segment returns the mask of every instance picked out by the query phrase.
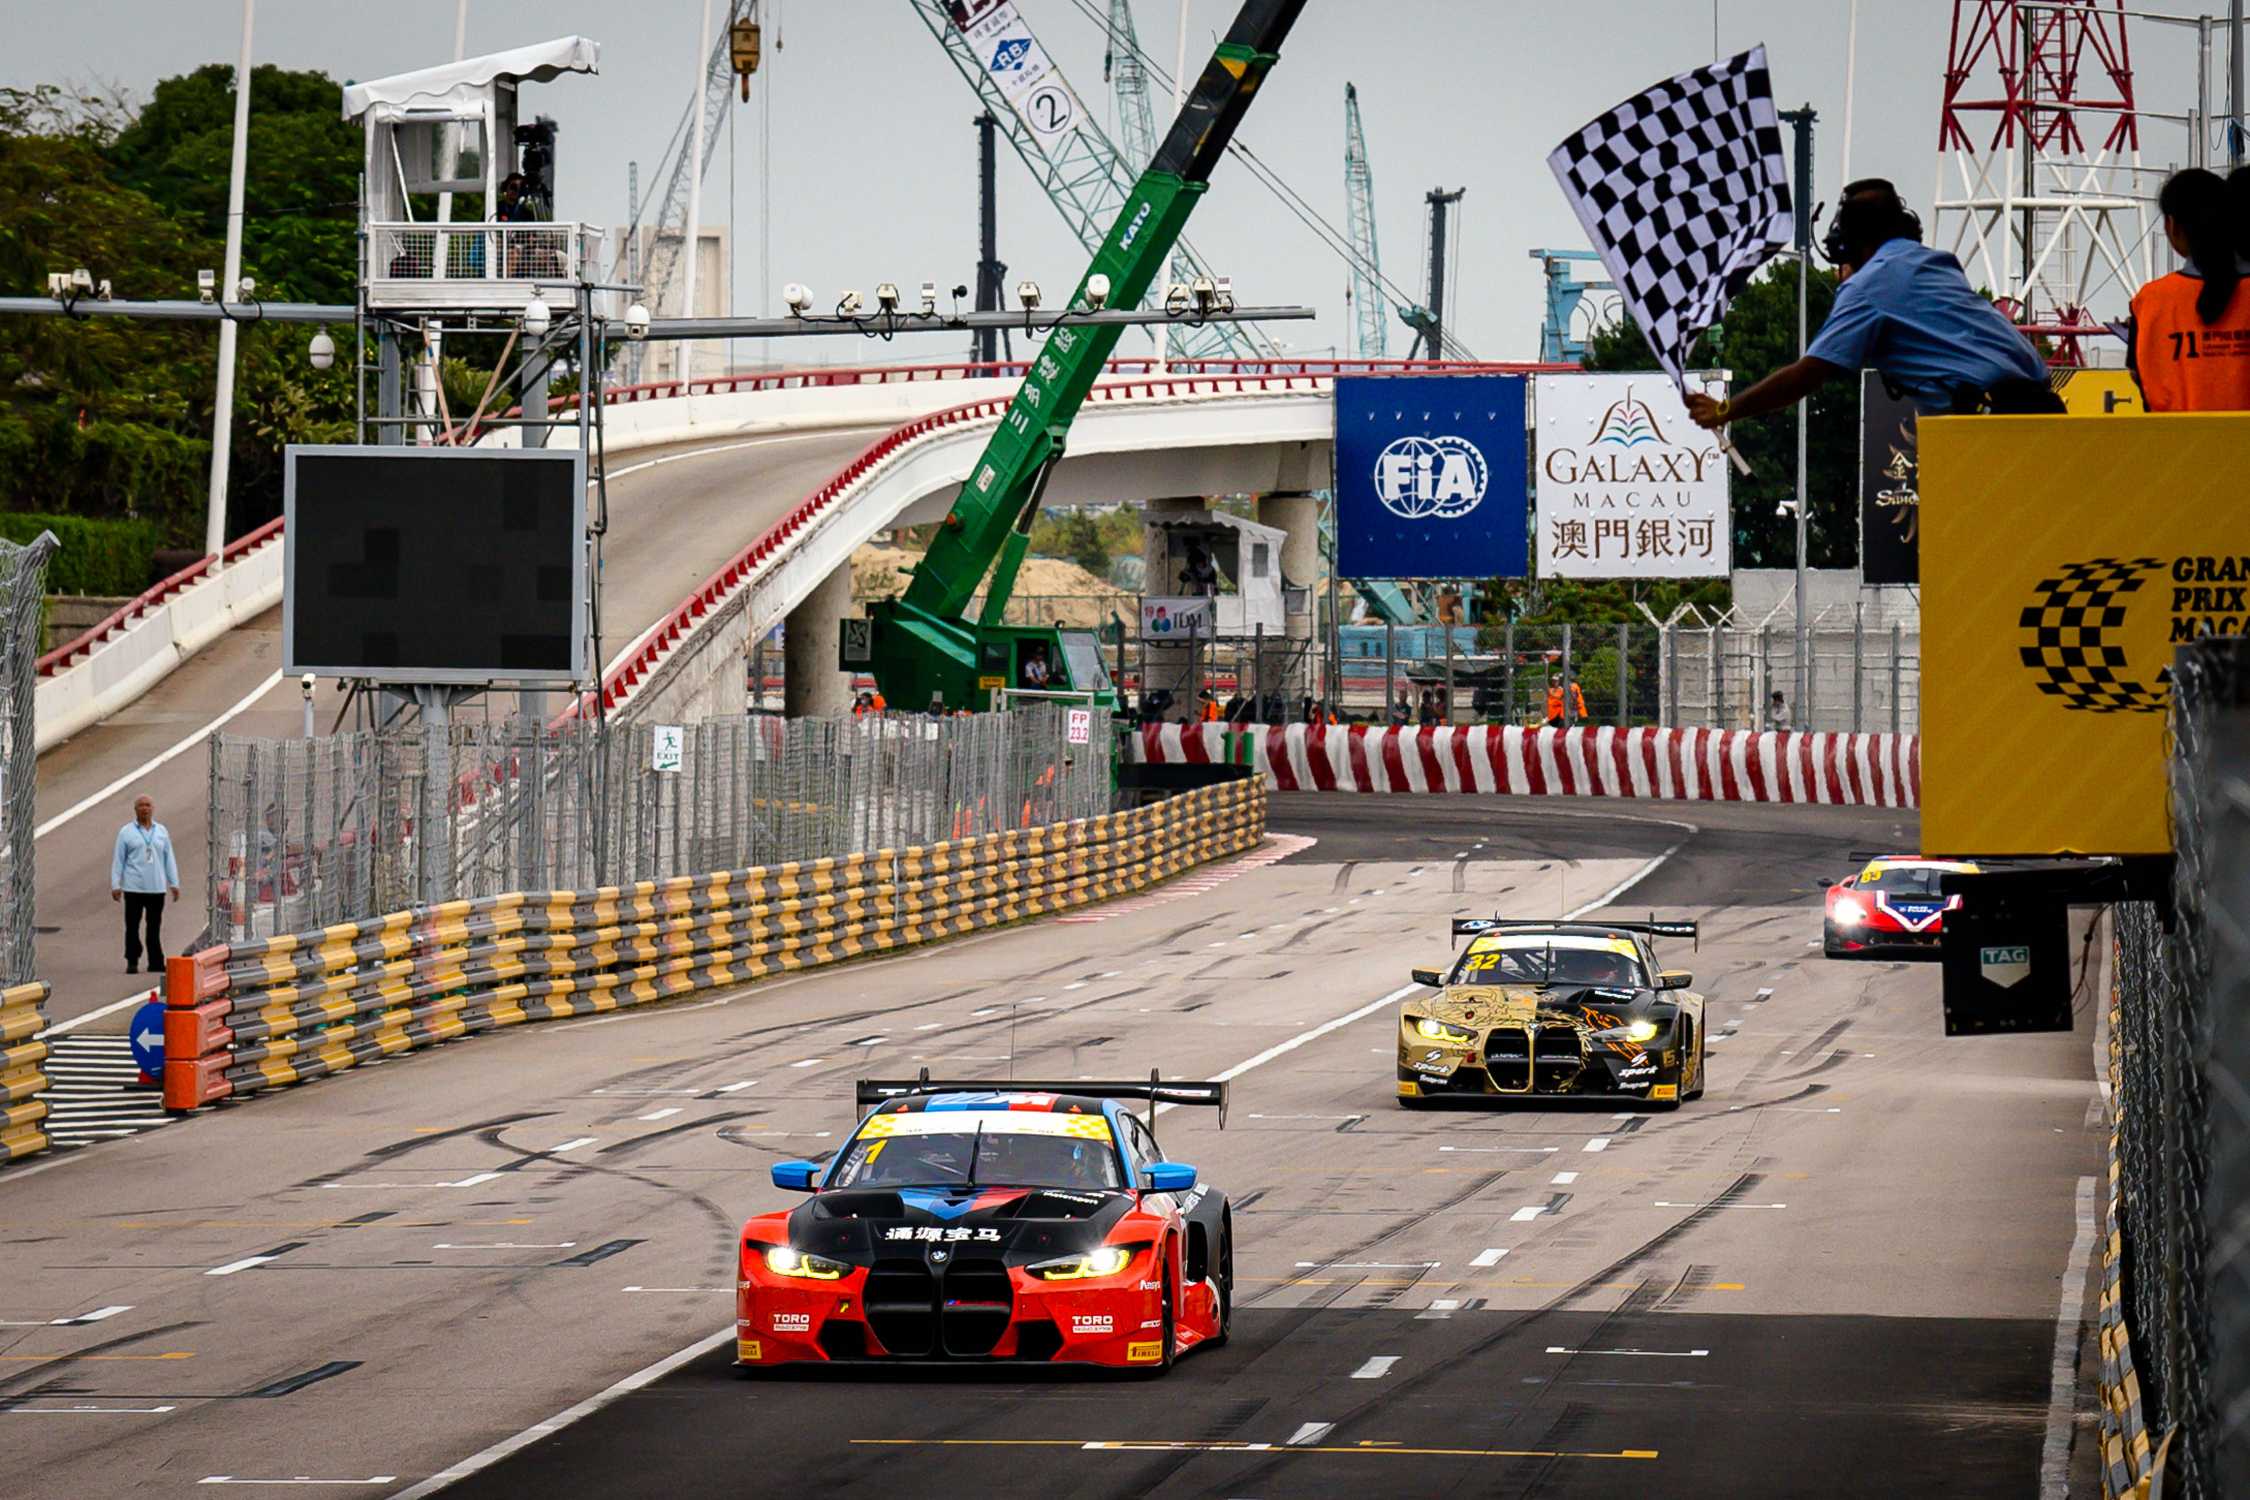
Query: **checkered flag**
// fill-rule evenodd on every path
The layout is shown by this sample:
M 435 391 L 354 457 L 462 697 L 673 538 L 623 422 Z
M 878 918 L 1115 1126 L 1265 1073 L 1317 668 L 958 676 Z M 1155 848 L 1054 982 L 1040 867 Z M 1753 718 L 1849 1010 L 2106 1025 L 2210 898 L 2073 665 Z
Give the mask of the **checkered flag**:
M 1763 45 L 1718 64 L 1677 75 L 1612 108 L 1564 141 L 1547 160 L 1659 364 L 1684 390 L 1684 370 L 1697 335 L 1718 321 L 1729 302 L 1758 268 L 1791 241 L 1791 192 Z
M 2039 676 L 2039 691 L 2064 698 L 2070 708 L 2101 713 L 2164 711 L 2169 690 L 2162 675 L 2154 688 L 2120 672 L 2128 665 L 2124 649 L 2111 643 L 2107 633 L 2123 626 L 2130 596 L 2139 592 L 2147 576 L 2163 565 L 2155 558 L 2128 559 L 2099 558 L 2064 566 L 2059 577 L 2040 580 L 2034 602 L 2020 612 L 2019 627 L 2029 634 L 2031 644 L 2018 646 L 2021 662 Z

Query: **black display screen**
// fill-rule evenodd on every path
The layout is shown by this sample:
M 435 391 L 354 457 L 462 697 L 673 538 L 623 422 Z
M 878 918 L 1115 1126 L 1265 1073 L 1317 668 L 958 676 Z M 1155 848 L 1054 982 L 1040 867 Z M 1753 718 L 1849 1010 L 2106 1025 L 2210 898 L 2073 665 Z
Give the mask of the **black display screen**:
M 474 452 L 391 447 L 291 449 L 287 501 L 286 672 L 399 682 L 576 681 L 582 677 L 583 456 L 575 450 Z

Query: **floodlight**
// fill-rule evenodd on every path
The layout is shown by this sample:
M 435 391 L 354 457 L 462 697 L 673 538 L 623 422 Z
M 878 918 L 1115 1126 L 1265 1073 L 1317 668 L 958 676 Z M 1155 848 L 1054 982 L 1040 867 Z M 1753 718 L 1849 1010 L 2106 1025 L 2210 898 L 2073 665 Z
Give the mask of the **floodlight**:
M 784 301 L 792 315 L 800 317 L 804 316 L 811 303 L 812 298 L 809 288 L 802 283 L 790 282 L 784 288 Z
M 1084 296 L 1086 305 L 1089 310 L 1100 310 L 1106 305 L 1111 291 L 1111 283 L 1106 274 L 1096 272 L 1089 276 L 1084 286 Z

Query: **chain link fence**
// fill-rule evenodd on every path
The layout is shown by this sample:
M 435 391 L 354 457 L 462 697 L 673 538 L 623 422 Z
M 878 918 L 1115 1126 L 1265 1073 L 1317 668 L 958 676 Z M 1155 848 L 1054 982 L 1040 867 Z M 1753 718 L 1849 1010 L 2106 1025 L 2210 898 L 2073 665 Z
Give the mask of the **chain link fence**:
M 2208 641 L 2179 649 L 2173 667 L 2171 796 L 2176 858 L 2170 927 L 2152 903 L 2124 903 L 2117 910 L 2121 1225 L 2125 1314 L 2151 1439 L 2172 1433 L 2163 1493 L 2208 1499 L 2250 1495 L 2250 647 L 2239 641 Z
M 0 898 L 5 914 L 0 919 L 0 986 L 32 981 L 36 973 L 34 943 L 36 742 L 35 737 L 36 660 L 42 652 L 41 624 L 46 566 L 59 545 L 52 533 L 44 532 L 27 546 L 0 542 L 0 684 L 5 684 L 6 700 L 0 715 Z
M 747 716 L 680 726 L 676 742 L 660 728 L 579 724 L 552 731 L 518 720 L 342 734 L 319 739 L 212 738 L 208 907 L 211 941 L 244 941 L 446 900 L 526 890 L 576 889 L 835 856 L 1048 824 L 1110 810 L 1110 729 L 1107 712 L 1031 703 L 1006 713 L 938 718 L 893 714 L 826 721 Z

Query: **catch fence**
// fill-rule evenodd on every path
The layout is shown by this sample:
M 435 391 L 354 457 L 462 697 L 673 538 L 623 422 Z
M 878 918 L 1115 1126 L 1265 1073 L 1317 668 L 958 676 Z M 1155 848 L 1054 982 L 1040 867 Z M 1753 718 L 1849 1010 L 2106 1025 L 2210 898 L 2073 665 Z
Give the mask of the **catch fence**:
M 2163 1495 L 2205 1500 L 2250 1495 L 2250 645 L 2230 639 L 2180 648 L 2173 664 L 2171 799 L 2175 852 L 2171 922 L 2150 902 L 2119 905 L 2111 1067 L 2116 1154 L 2111 1212 L 2121 1251 L 2114 1288 L 2104 1301 L 2104 1483 L 2115 1494 L 2148 1477 L 2161 1456 Z M 2145 1421 L 2146 1447 L 2134 1440 L 2139 1421 Z
M 606 726 L 574 720 L 554 729 L 517 720 L 279 740 L 215 736 L 211 754 L 208 937 L 238 943 L 400 909 L 525 890 L 585 889 L 715 870 L 777 865 L 1038 826 L 1107 812 L 1112 794 L 1108 714 L 1032 703 L 1006 713 L 938 718 L 897 714 L 820 721 L 755 715 L 676 726 Z
M 0 542 L 0 682 L 6 697 L 0 704 L 0 910 L 0 986 L 23 985 L 34 978 L 36 728 L 35 715 L 36 664 L 41 652 L 41 621 L 46 565 L 59 546 L 52 533 L 44 532 L 29 545 Z

